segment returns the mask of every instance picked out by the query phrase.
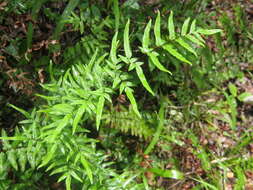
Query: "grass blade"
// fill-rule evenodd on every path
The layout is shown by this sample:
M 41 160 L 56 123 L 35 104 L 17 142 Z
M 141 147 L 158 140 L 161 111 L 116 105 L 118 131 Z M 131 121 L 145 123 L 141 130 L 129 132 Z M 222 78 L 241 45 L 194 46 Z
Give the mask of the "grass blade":
M 15 106 L 11 104 L 9 104 L 7 105 L 13 108 L 21 113 L 27 118 L 29 118 L 27 119 L 31 118 L 29 113 L 22 109 Z
M 162 177 L 175 179 L 180 180 L 184 178 L 184 174 L 181 172 L 177 170 L 171 169 L 172 170 L 168 170 L 157 168 L 151 168 L 147 170 L 150 171 L 155 174 Z
M 0 137 L 0 140 L 6 140 L 17 141 L 21 141 L 30 140 L 26 137 L 20 136 L 16 136 L 14 137 Z

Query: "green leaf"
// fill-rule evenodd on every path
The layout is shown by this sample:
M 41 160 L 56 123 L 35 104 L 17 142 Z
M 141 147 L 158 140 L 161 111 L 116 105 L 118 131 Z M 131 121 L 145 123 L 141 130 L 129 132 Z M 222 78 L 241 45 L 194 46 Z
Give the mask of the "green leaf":
M 81 105 L 81 106 L 78 110 L 75 116 L 73 123 L 73 127 L 72 134 L 76 133 L 75 132 L 79 122 L 83 115 L 85 111 L 86 106 L 88 105 L 85 104 Z
M 6 163 L 6 154 L 2 152 L 0 152 L 0 173 L 6 172 L 6 168 L 10 165 Z
M 166 44 L 168 45 L 164 45 L 163 48 L 167 51 L 173 56 L 180 60 L 181 61 L 189 64 L 191 65 L 193 64 L 189 61 L 175 49 L 174 48 L 171 44 Z
M 61 104 L 57 104 L 51 107 L 50 110 L 50 111 L 54 113 L 59 112 L 63 114 L 63 113 L 68 114 L 66 113 L 70 113 L 72 112 L 74 108 L 72 106 L 68 104 L 63 103 Z
M 29 118 L 27 119 L 31 118 L 29 113 L 22 109 L 15 106 L 11 104 L 9 104 L 7 105 L 13 108 L 21 113 L 27 118 Z
M 228 87 L 230 92 L 234 98 L 235 97 L 237 96 L 237 88 L 234 84 L 230 83 L 229 83 Z
M 1 140 L 8 140 L 17 141 L 21 141 L 30 140 L 26 137 L 20 136 L 15 136 L 13 137 L 0 137 Z
M 151 172 L 159 176 L 169 178 L 175 179 L 179 180 L 184 179 L 184 174 L 181 172 L 177 170 L 172 169 L 170 170 L 165 170 L 157 168 L 149 168 L 151 169 L 147 169 Z
M 179 39 L 176 39 L 176 42 L 180 44 L 180 45 L 191 53 L 195 55 L 197 58 L 197 54 L 195 50 L 186 42 L 181 38 L 177 38 Z
M 47 163 L 48 165 L 48 162 L 53 158 L 55 151 L 56 153 L 57 148 L 57 144 L 53 144 L 50 148 L 50 151 L 43 157 L 42 162 L 39 166 L 38 168 L 40 168 L 46 165 Z
M 66 183 L 66 190 L 71 190 L 71 175 L 68 174 L 66 178 L 65 185 Z
M 110 53 L 110 57 L 113 63 L 116 64 L 118 63 L 117 54 L 117 47 L 118 43 L 117 38 L 118 32 L 116 32 L 112 40 L 111 48 Z
M 96 64 L 98 65 L 104 61 L 106 56 L 109 54 L 107 53 L 104 54 L 98 58 L 97 57 Z
M 7 152 L 7 158 L 11 165 L 15 170 L 18 170 L 17 157 L 16 152 L 13 150 L 11 150 Z
M 193 36 L 194 35 L 187 34 L 185 37 L 194 43 L 199 45 L 203 47 L 205 47 L 205 46 L 200 40 Z
M 47 96 L 39 94 L 34 94 L 37 96 L 49 101 L 54 101 L 59 99 L 59 96 Z
M 150 32 L 152 20 L 150 20 L 145 28 L 143 37 L 142 42 L 142 44 L 144 51 L 148 51 L 149 42 L 150 38 Z
M 248 92 L 243 92 L 245 93 L 240 94 L 238 97 L 239 100 L 247 104 L 253 105 L 253 95 L 252 94 Z
M 63 12 L 63 13 L 60 18 L 60 19 L 57 23 L 55 30 L 53 34 L 53 38 L 56 39 L 58 39 L 62 30 L 63 29 L 65 24 L 64 20 L 68 20 L 67 19 L 75 8 L 76 8 L 77 5 L 78 7 L 79 1 L 80 0 L 69 0 L 67 5 Z
M 196 28 L 196 19 L 194 19 L 192 23 L 190 28 L 190 32 L 188 33 L 192 33 L 195 32 Z
M 175 40 L 175 28 L 173 20 L 173 11 L 171 11 L 168 21 L 168 27 L 169 35 L 169 39 L 173 40 L 174 38 Z
M 237 165 L 235 169 L 236 170 L 236 174 L 237 178 L 236 179 L 236 183 L 234 187 L 235 190 L 239 190 L 244 189 L 246 181 L 247 181 L 247 178 L 245 176 L 244 171 L 245 173 L 244 169 L 240 168 L 242 167 Z
M 91 59 L 88 64 L 87 69 L 87 74 L 89 71 L 90 73 L 96 61 L 96 59 L 98 52 L 98 48 L 96 48 L 95 52 L 92 56 Z
M 145 175 L 143 174 L 142 176 L 143 182 L 145 189 L 146 190 L 150 190 L 148 183 L 148 181 Z
M 130 101 L 133 108 L 133 110 L 137 115 L 138 116 L 141 118 L 141 114 L 139 113 L 137 104 L 133 94 L 133 90 L 131 88 L 127 87 L 123 90 L 125 90 L 127 96 Z
M 122 185 L 122 188 L 125 189 L 127 189 L 125 188 L 129 185 L 127 184 L 131 184 L 138 175 L 139 174 L 134 174 L 136 175 L 132 175 L 126 179 Z
M 99 99 L 97 106 L 96 115 L 96 124 L 97 130 L 99 129 L 100 123 L 102 116 L 103 109 L 105 100 L 104 96 L 100 96 Z
M 58 178 L 57 182 L 61 182 L 63 180 L 67 178 L 68 174 L 69 173 L 65 173 L 60 177 Z
M 49 71 L 50 79 L 51 81 L 55 81 L 53 69 L 53 64 L 52 60 L 50 60 L 49 67 Z
M 218 190 L 219 189 L 214 186 L 208 183 L 201 179 L 191 178 L 192 179 L 204 185 L 206 189 L 214 190 Z
M 32 20 L 36 20 L 37 18 L 37 16 L 41 8 L 44 3 L 44 1 L 35 1 L 33 4 L 32 8 L 31 13 Z
M 89 164 L 83 156 L 81 158 L 81 162 L 84 168 L 91 183 L 92 185 L 93 183 L 93 176 L 92 171 L 89 165 Z
M 83 181 L 77 174 L 76 172 L 72 170 L 71 172 L 71 176 L 75 177 L 74 178 L 82 183 Z
M 123 81 L 120 85 L 120 94 L 122 94 L 122 93 L 125 89 L 126 87 L 126 83 L 124 82 Z
M 118 31 L 120 18 L 120 13 L 119 4 L 118 0 L 113 0 L 113 11 L 115 18 L 115 27 L 116 31 Z
M 184 22 L 182 28 L 181 34 L 182 36 L 186 35 L 188 30 L 190 19 L 191 18 L 187 18 Z
M 125 54 L 127 58 L 131 58 L 132 56 L 132 52 L 130 47 L 129 36 L 129 30 L 130 20 L 128 19 L 127 23 L 124 30 L 124 46 Z
M 81 156 L 81 155 L 80 151 L 76 156 L 74 161 L 74 165 L 76 165 L 76 163 L 80 160 Z
M 154 93 L 148 83 L 141 67 L 140 66 L 136 66 L 135 68 L 138 76 L 142 84 L 146 89 L 146 90 L 152 94 L 154 97 Z
M 195 32 L 197 32 L 204 35 L 211 35 L 222 32 L 222 30 L 220 29 L 209 29 L 211 30 L 205 29 L 199 29 Z
M 127 64 L 131 63 L 130 62 L 130 59 L 124 56 L 119 55 L 119 56 L 121 60 L 122 61 Z
M 112 88 L 114 89 L 120 84 L 121 80 L 120 76 L 117 75 L 114 79 Z
M 135 69 L 136 65 L 136 63 L 131 63 L 129 66 L 128 71 L 133 71 L 131 70 Z
M 198 40 L 204 44 L 205 44 L 205 41 L 199 33 L 195 32 L 193 33 L 192 33 Z
M 158 11 L 154 27 L 154 31 L 156 42 L 156 46 L 160 46 L 162 43 L 160 28 L 161 28 L 160 23 L 160 11 Z
M 159 111 L 159 123 L 157 127 L 156 131 L 152 140 L 144 152 L 144 154 L 148 155 L 152 150 L 157 143 L 159 139 L 164 126 L 164 122 L 165 108 L 165 104 L 162 104 L 162 105 Z
M 148 55 L 152 62 L 156 67 L 162 71 L 166 72 L 171 74 L 172 73 L 168 70 L 160 63 L 158 58 L 157 57 L 158 54 L 156 54 L 153 52 L 149 52 Z
M 53 170 L 50 174 L 50 176 L 55 174 L 62 173 L 68 171 L 69 168 L 65 165 L 63 166 Z M 49 170 L 48 168 L 47 170 Z
M 1 136 L 3 149 L 4 150 L 12 149 L 10 148 L 12 147 L 9 141 L 9 139 L 5 140 L 6 137 L 9 138 L 7 135 L 6 131 L 2 129 L 1 132 L 2 138 Z
M 61 121 L 57 127 L 54 134 L 53 134 L 55 138 L 58 134 L 59 134 L 66 125 L 68 125 L 69 122 L 71 117 L 71 114 L 67 114 Z

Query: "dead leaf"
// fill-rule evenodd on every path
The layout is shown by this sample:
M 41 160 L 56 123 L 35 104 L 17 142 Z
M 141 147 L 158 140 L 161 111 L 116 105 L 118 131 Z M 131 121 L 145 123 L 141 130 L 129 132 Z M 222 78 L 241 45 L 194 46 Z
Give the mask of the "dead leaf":
M 8 3 L 5 1 L 4 1 L 0 3 L 0 10 L 4 10 L 4 7 L 7 6 Z

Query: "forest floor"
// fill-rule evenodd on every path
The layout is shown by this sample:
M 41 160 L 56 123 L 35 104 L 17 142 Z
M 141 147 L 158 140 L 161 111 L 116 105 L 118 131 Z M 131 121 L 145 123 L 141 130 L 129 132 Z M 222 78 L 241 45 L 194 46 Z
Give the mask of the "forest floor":
M 168 161 L 166 169 L 173 168 L 171 158 L 178 161 L 186 177 L 182 180 L 176 180 L 159 177 L 155 183 L 150 173 L 146 173 L 150 185 L 154 184 L 165 187 L 165 189 L 185 190 L 194 189 L 196 184 L 203 183 L 206 189 L 216 189 L 211 183 L 215 181 L 221 181 L 225 190 L 240 189 L 242 182 L 246 190 L 253 190 L 253 74 L 253 2 L 249 0 L 239 1 L 227 1 L 215 0 L 204 10 L 206 17 L 210 16 L 210 23 L 221 28 L 225 34 L 223 39 L 208 38 L 208 47 L 215 54 L 212 59 L 225 62 L 215 69 L 214 77 L 226 78 L 221 85 L 202 93 L 195 102 L 181 106 L 175 106 L 171 108 L 178 115 L 184 115 L 183 119 L 174 119 L 172 124 L 178 126 L 171 129 L 175 135 L 172 146 L 161 140 L 157 146 L 156 154 L 161 158 Z M 58 64 L 62 61 L 61 52 L 51 51 L 50 46 L 61 44 L 63 49 L 80 37 L 67 25 L 60 40 L 49 40 L 53 33 L 55 25 L 42 14 L 34 21 L 33 15 L 25 13 L 17 15 L 12 14 L 2 20 L 0 26 L 0 105 L 0 127 L 9 131 L 10 135 L 22 116 L 6 105 L 10 103 L 28 110 L 33 107 L 38 98 L 34 95 L 41 92 L 39 84 L 48 82 L 48 74 L 45 65 L 39 63 L 35 66 L 26 64 L 26 60 L 32 55 L 32 60 L 44 57 L 46 61 L 51 59 Z M 51 8 L 61 10 L 66 5 L 62 3 L 50 3 Z M 33 24 L 33 39 L 32 43 L 26 40 L 29 35 L 31 23 Z M 0 11 L 8 6 L 8 1 L 0 1 Z M 187 116 L 186 112 L 192 112 L 196 117 Z M 144 162 L 153 162 L 147 158 Z M 136 145 L 143 142 L 136 140 Z M 207 178 L 209 183 L 205 182 Z

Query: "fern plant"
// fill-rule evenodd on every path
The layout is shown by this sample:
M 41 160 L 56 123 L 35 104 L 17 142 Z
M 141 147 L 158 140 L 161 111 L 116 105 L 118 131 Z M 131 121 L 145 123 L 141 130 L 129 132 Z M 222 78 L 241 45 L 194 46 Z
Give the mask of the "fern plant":
M 196 27 L 196 19 L 190 25 L 190 18 L 186 19 L 183 24 L 181 31 L 181 33 L 176 33 L 173 18 L 173 13 L 172 11 L 168 19 L 168 35 L 165 34 L 161 37 L 160 12 L 158 12 L 155 23 L 154 28 L 154 32 L 155 42 L 152 43 L 153 47 L 151 47 L 151 39 L 150 33 L 152 22 L 152 20 L 150 20 L 145 28 L 142 40 L 142 47 L 139 48 L 143 54 L 147 55 L 156 68 L 165 73 L 171 74 L 171 72 L 164 66 L 160 63 L 158 50 L 160 49 L 164 50 L 174 57 L 178 59 L 180 62 L 185 63 L 192 65 L 192 62 L 182 53 L 178 50 L 181 46 L 188 52 L 192 53 L 193 55 L 197 56 L 197 52 L 194 50 L 198 46 L 204 46 L 205 41 L 200 35 L 211 35 L 222 31 L 218 29 L 209 30 Z M 129 37 L 129 30 L 130 22 L 128 19 L 124 32 L 124 49 L 125 55 L 117 55 L 117 46 L 119 43 L 117 40 L 118 32 L 114 35 L 111 48 L 110 57 L 108 64 L 110 68 L 114 70 L 116 74 L 111 76 L 114 78 L 113 88 L 119 88 L 120 94 L 124 91 L 129 99 L 133 107 L 134 112 L 140 117 L 142 117 L 138 110 L 137 104 L 133 94 L 133 87 L 136 86 L 136 79 L 133 81 L 131 80 L 132 74 L 129 77 L 129 72 L 133 70 L 135 71 L 142 85 L 151 95 L 155 95 L 147 80 L 142 67 L 145 63 L 143 61 L 139 61 L 140 58 L 134 57 L 130 46 Z M 123 71 L 126 63 L 128 71 L 127 73 Z
M 168 21 L 168 33 L 161 35 L 160 17 L 159 11 L 154 26 L 154 41 L 150 34 L 152 22 L 151 19 L 145 28 L 143 36 L 141 49 L 142 56 L 133 53 L 130 43 L 129 31 L 130 29 L 130 20 L 127 21 L 124 31 L 123 40 L 124 55 L 116 53 L 120 43 L 117 38 L 119 33 L 117 31 L 112 40 L 111 48 L 110 52 L 106 52 L 106 48 L 99 52 L 97 49 L 88 64 L 76 63 L 69 69 L 58 80 L 54 79 L 52 68 L 51 73 L 52 83 L 41 86 L 48 91 L 47 95 L 38 95 L 48 102 L 31 113 L 31 114 L 12 105 L 12 107 L 23 113 L 27 119 L 21 122 L 22 127 L 22 131 L 17 129 L 13 137 L 9 137 L 2 131 L 3 148 L 5 152 L 1 154 L 1 159 L 7 159 L 13 169 L 23 171 L 27 166 L 27 161 L 32 169 L 44 168 L 52 175 L 58 175 L 58 181 L 65 181 L 66 189 L 69 190 L 75 186 L 85 189 L 130 189 L 135 187 L 140 189 L 144 188 L 142 183 L 138 184 L 134 179 L 143 174 L 143 170 L 137 171 L 115 171 L 108 160 L 104 151 L 101 151 L 95 146 L 98 141 L 95 137 L 90 136 L 90 130 L 98 131 L 105 117 L 108 122 L 104 122 L 104 126 L 109 123 L 124 132 L 130 131 L 135 135 L 147 138 L 156 130 L 156 136 L 152 141 L 152 145 L 148 149 L 148 153 L 152 150 L 158 139 L 163 126 L 161 121 L 157 122 L 156 118 L 149 113 L 149 117 L 156 122 L 144 122 L 140 118 L 148 119 L 144 113 L 139 111 L 134 93 L 137 91 L 136 86 L 140 84 L 153 96 L 157 96 L 159 102 L 158 93 L 153 90 L 146 77 L 144 67 L 146 64 L 143 58 L 143 55 L 148 57 L 156 68 L 161 72 L 171 75 L 172 73 L 164 65 L 160 63 L 158 50 L 166 52 L 173 56 L 181 62 L 193 65 L 179 48 L 183 47 L 188 52 L 197 55 L 195 48 L 197 45 L 204 46 L 204 40 L 200 34 L 210 35 L 221 31 L 217 29 L 213 30 L 207 30 L 196 27 L 196 20 L 190 24 L 190 19 L 187 19 L 182 26 L 181 33 L 176 33 L 173 20 L 173 11 L 170 15 Z M 113 96 L 125 93 L 131 103 L 131 107 L 130 111 L 115 112 L 114 109 L 107 118 L 104 110 L 113 107 Z M 131 123 L 127 123 L 122 120 L 114 120 L 115 117 L 126 117 L 126 115 L 131 117 Z M 165 111 L 160 111 L 159 115 L 162 119 Z M 135 115 L 131 114 L 132 109 Z
M 104 114 L 103 118 L 105 118 L 105 125 L 107 125 L 111 127 L 119 130 L 124 133 L 126 133 L 130 132 L 131 135 L 146 139 L 148 139 L 153 136 L 152 135 L 155 129 L 154 127 L 156 124 L 156 114 L 148 112 L 141 112 L 142 118 L 139 118 L 132 109 L 129 109 L 129 110 L 122 106 L 119 107 L 120 111 L 116 110 L 113 110 L 109 112 Z

